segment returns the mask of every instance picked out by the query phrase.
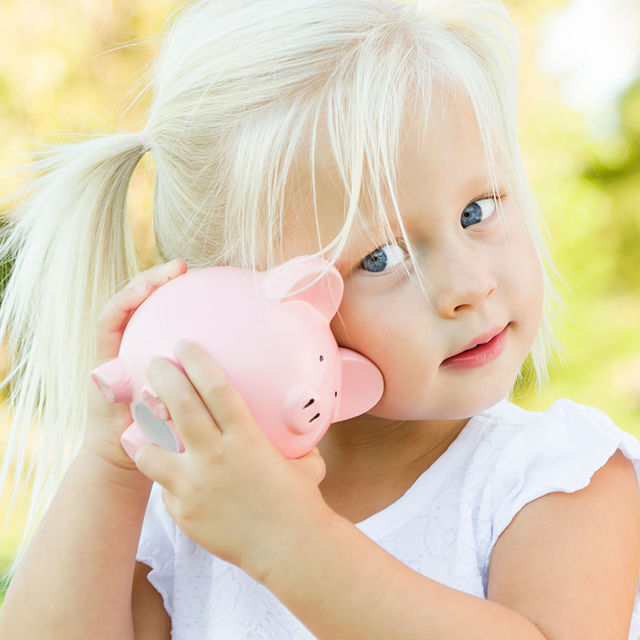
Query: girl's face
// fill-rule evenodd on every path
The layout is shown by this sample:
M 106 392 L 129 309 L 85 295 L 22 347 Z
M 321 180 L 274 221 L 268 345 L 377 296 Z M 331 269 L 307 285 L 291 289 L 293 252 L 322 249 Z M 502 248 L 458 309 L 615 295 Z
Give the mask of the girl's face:
M 345 280 L 343 301 L 331 325 L 338 344 L 366 355 L 382 370 L 385 386 L 382 398 L 368 414 L 395 420 L 457 420 L 467 418 L 506 397 L 537 333 L 542 310 L 543 284 L 540 264 L 515 197 L 511 196 L 507 184 L 498 184 L 502 197 L 502 219 L 491 196 L 490 180 L 474 113 L 468 101 L 447 99 L 441 114 L 434 110 L 432 132 L 423 147 L 418 146 L 418 114 L 407 113 L 398 166 L 398 205 L 425 281 L 426 298 L 414 277 L 408 277 L 401 263 L 412 269 L 407 252 L 386 244 L 390 238 L 380 237 L 371 229 L 357 229 L 337 265 Z M 317 182 L 317 197 L 323 241 L 335 237 L 343 224 L 344 197 L 338 176 L 325 173 Z M 312 216 L 287 245 L 288 258 L 317 250 Z M 404 243 L 392 215 L 390 219 L 400 246 Z

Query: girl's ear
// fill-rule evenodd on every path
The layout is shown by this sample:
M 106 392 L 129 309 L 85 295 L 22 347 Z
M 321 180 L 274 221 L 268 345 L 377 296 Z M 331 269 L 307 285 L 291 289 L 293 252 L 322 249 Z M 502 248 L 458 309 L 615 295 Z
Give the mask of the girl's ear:
M 311 305 L 330 321 L 337 311 L 343 294 L 344 284 L 341 276 L 337 269 L 323 259 L 306 256 L 299 256 L 265 273 L 264 292 L 268 297 L 279 298 L 284 302 L 297 301 L 304 301 Z M 306 287 L 313 280 L 318 280 L 310 286 Z

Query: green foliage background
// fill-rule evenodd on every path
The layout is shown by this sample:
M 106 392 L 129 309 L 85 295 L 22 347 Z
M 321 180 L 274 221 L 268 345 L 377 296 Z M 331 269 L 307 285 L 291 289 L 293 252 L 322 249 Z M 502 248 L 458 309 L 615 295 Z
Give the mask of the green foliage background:
M 523 152 L 531 180 L 549 229 L 548 239 L 558 270 L 566 283 L 559 288 L 569 313 L 556 328 L 565 352 L 554 366 L 550 383 L 541 393 L 527 388 L 517 402 L 530 409 L 542 409 L 561 396 L 602 408 L 622 427 L 640 437 L 640 127 L 640 78 L 619 98 L 620 130 L 603 136 L 587 128 L 583 116 L 563 104 L 553 81 L 541 73 L 535 63 L 542 17 L 565 4 L 564 0 L 513 0 L 508 3 L 520 34 L 521 52 L 520 134 Z M 0 198 L 6 198 L 27 178 L 23 171 L 12 169 L 29 160 L 28 152 L 37 148 L 37 143 L 70 141 L 69 132 L 137 131 L 144 128 L 146 99 L 123 113 L 135 94 L 141 70 L 152 60 L 160 27 L 170 11 L 183 4 L 175 0 L 0 0 L 0 162 Z M 147 154 L 137 169 L 131 186 L 130 217 L 141 269 L 155 259 L 149 218 L 153 174 L 151 154 Z M 21 530 L 24 508 L 18 508 L 0 539 L 0 565 L 9 560 Z M 9 496 L 0 496 L 0 521 L 4 521 Z M 7 430 L 0 423 L 0 448 Z

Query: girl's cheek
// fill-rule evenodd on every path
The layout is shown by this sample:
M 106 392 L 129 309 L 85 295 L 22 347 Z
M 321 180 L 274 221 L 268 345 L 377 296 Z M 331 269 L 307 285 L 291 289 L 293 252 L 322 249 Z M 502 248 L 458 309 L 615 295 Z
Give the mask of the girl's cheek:
M 536 254 L 535 259 L 535 274 L 533 288 L 537 295 L 532 305 L 534 310 L 537 314 L 536 316 L 539 322 L 541 318 L 542 314 L 544 294 L 544 284 L 542 267 Z
M 511 281 L 511 289 L 517 299 L 517 303 L 532 321 L 539 321 L 542 309 L 544 290 L 544 284 L 542 267 L 534 244 L 527 230 L 521 229 L 518 242 L 514 236 L 509 263 L 504 266 L 506 275 Z

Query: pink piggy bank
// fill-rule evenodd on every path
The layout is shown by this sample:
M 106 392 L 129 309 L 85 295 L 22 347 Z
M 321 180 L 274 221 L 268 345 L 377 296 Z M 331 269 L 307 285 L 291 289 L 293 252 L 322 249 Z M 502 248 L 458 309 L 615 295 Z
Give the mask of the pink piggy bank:
M 209 267 L 190 270 L 159 288 L 136 309 L 125 328 L 118 357 L 94 369 L 90 375 L 104 396 L 111 402 L 129 402 L 133 421 L 121 438 L 122 446 L 132 459 L 140 445 L 149 441 L 174 451 L 183 451 L 184 447 L 164 403 L 154 392 L 145 375 L 146 364 L 153 355 L 169 358 L 184 372 L 173 354 L 173 347 L 182 337 L 196 340 L 220 366 L 231 383 L 242 395 L 257 423 L 280 452 L 287 458 L 301 457 L 312 449 L 332 423 L 360 415 L 374 406 L 382 395 L 383 381 L 380 371 L 370 360 L 351 350 L 338 347 L 329 325 L 338 308 L 343 292 L 343 279 L 333 266 L 313 285 L 298 291 L 319 276 L 330 265 L 322 259 L 302 256 L 269 271 L 254 273 L 250 270 L 231 267 Z

